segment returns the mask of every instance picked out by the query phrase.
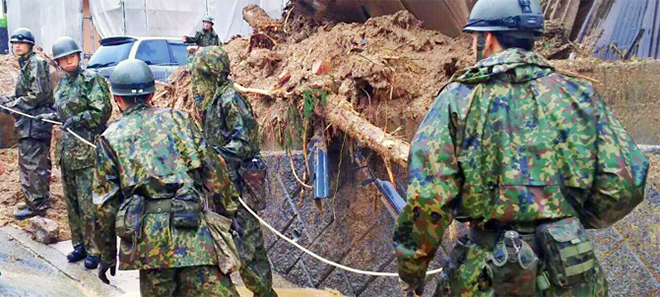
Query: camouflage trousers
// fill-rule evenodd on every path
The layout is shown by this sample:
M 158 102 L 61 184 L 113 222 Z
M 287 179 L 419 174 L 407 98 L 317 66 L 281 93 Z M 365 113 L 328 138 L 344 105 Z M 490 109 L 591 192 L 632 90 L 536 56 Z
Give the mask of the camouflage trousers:
M 181 268 L 163 269 L 140 270 L 140 292 L 142 297 L 167 297 L 190 296 L 209 297 L 213 296 L 224 297 L 240 297 L 229 276 L 221 273 L 218 266 L 194 266 Z
M 18 141 L 19 166 L 22 191 L 26 199 L 26 204 L 31 208 L 37 210 L 42 210 L 48 207 L 49 199 L 49 189 L 51 170 L 50 147 L 50 139 L 44 140 L 40 140 L 29 138 L 24 138 Z
M 254 217 L 241 205 L 238 210 L 237 216 L 233 225 L 235 228 L 235 241 L 242 263 L 239 272 L 243 281 L 248 289 L 253 292 L 255 297 L 267 297 L 278 296 L 272 287 L 272 272 L 260 224 L 258 220 Z
M 64 193 L 67 209 L 69 224 L 72 236 L 72 243 L 74 247 L 83 244 L 87 253 L 93 256 L 98 256 L 98 250 L 94 245 L 93 237 L 95 233 L 97 222 L 97 213 L 96 208 L 93 203 L 92 191 L 93 167 L 90 167 L 77 170 L 67 170 L 64 163 L 62 167 L 62 178 L 64 186 Z
M 486 270 L 486 258 L 490 252 L 485 250 L 463 237 L 458 240 L 450 255 L 451 261 L 449 267 L 445 268 L 449 274 L 440 280 L 433 296 L 436 297 L 446 296 L 459 297 L 492 297 L 497 296 L 494 291 L 493 284 Z M 592 282 L 579 284 L 569 288 L 562 288 L 553 286 L 541 292 L 537 292 L 535 296 L 554 297 L 604 297 L 608 296 L 608 289 L 606 277 L 604 272 L 600 265 L 596 262 L 594 266 L 595 272 L 595 276 Z

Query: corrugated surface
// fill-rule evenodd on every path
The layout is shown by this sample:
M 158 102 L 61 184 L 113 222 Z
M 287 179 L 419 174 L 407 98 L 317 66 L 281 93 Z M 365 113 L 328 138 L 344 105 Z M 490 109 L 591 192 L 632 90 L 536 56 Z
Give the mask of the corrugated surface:
M 660 23 L 658 19 L 660 10 L 660 0 L 596 0 L 578 37 L 578 42 L 584 42 L 590 39 L 596 39 L 594 50 L 595 56 L 608 60 L 626 59 L 635 56 L 639 58 L 659 58 L 658 46 L 660 41 L 659 34 Z

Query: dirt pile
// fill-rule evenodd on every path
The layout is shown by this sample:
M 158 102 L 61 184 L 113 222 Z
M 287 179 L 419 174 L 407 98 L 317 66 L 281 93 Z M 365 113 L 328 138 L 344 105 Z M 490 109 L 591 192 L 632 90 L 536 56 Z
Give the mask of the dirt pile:
M 15 225 L 24 230 L 29 230 L 30 224 L 28 220 L 22 221 L 18 221 L 14 219 L 13 214 L 18 210 L 16 204 L 24 201 L 21 186 L 19 174 L 17 149 L 4 149 L 0 150 L 0 159 L 5 165 L 6 171 L 0 178 L 0 226 Z M 68 240 L 71 236 L 68 224 L 66 205 L 63 196 L 63 189 L 60 170 L 54 166 L 51 176 L 50 198 L 51 207 L 46 214 L 46 218 L 53 220 L 57 223 L 60 230 L 58 240 Z
M 471 39 L 467 37 L 452 39 L 437 32 L 420 28 L 421 23 L 405 10 L 393 15 L 373 18 L 362 24 L 345 24 L 308 26 L 309 36 L 301 40 L 299 35 L 288 38 L 274 46 L 266 48 L 250 47 L 251 37 L 234 38 L 224 46 L 230 57 L 232 78 L 239 85 L 263 91 L 261 95 L 250 95 L 249 99 L 258 118 L 265 140 L 275 140 L 286 147 L 299 145 L 313 134 L 304 127 L 316 125 L 330 126 L 347 133 L 353 138 L 361 139 L 359 131 L 355 128 L 369 124 L 382 131 L 380 136 L 389 137 L 396 141 L 412 138 L 419 123 L 439 90 L 458 69 L 466 67 L 474 62 L 471 53 Z M 190 78 L 184 69 L 172 75 L 172 87 L 163 87 L 159 93 L 157 102 L 172 101 L 170 97 L 183 88 L 189 88 Z M 282 26 L 292 33 L 291 27 L 300 27 L 304 16 L 287 16 L 289 21 Z M 185 96 L 175 98 L 174 106 L 186 106 L 191 103 L 189 92 L 184 90 Z M 326 112 L 317 108 L 325 101 L 335 109 Z M 331 117 L 335 114 L 349 115 L 347 119 L 339 116 Z M 331 138 L 337 133 L 329 133 Z

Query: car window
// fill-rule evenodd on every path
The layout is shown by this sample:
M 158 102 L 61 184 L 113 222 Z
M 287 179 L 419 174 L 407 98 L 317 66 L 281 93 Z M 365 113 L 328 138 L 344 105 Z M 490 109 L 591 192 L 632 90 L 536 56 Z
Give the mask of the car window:
M 154 65 L 171 64 L 168 46 L 167 41 L 163 40 L 146 40 L 141 42 L 137 50 L 136 59 L 142 60 L 149 65 Z
M 182 43 L 174 43 L 170 42 L 169 44 L 173 57 L 173 62 L 179 65 L 183 65 L 187 64 L 187 45 Z
M 127 42 L 118 44 L 106 45 L 99 47 L 96 51 L 92 56 L 88 64 L 88 68 L 99 68 L 113 66 L 124 60 L 128 58 L 131 49 L 134 43 L 132 40 L 131 42 Z

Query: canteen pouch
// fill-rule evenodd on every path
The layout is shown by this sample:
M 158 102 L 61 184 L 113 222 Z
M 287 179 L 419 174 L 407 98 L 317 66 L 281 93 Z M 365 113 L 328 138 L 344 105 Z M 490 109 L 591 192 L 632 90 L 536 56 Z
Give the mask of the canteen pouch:
M 194 188 L 182 187 L 177 193 L 175 197 L 171 200 L 172 225 L 177 228 L 184 229 L 196 229 L 201 224 L 202 216 L 202 202 L 200 199 L 200 195 Z
M 591 244 L 584 228 L 578 219 L 574 218 L 567 218 L 562 220 L 541 225 L 537 229 L 536 235 L 540 243 L 544 256 L 545 269 L 549 280 L 552 284 L 562 288 L 569 288 L 575 285 L 592 281 L 595 276 L 596 257 Z
M 133 240 L 134 236 L 138 235 L 141 230 L 141 224 L 145 211 L 145 207 L 146 201 L 144 197 L 138 194 L 134 194 L 129 198 L 122 202 L 115 218 L 115 232 L 117 236 L 124 240 L 131 241 Z
M 265 164 L 261 158 L 256 157 L 248 161 L 242 163 L 238 171 L 239 174 L 242 179 L 245 191 L 243 191 L 243 197 L 250 208 L 256 211 L 260 211 L 265 209 L 267 204 L 266 199 L 269 193 L 268 192 L 267 169 Z
M 520 237 L 516 231 L 507 231 L 499 242 L 495 246 L 493 252 L 486 258 L 486 269 L 491 279 L 496 296 L 537 296 L 536 282 L 538 267 L 538 258 L 530 245 Z

